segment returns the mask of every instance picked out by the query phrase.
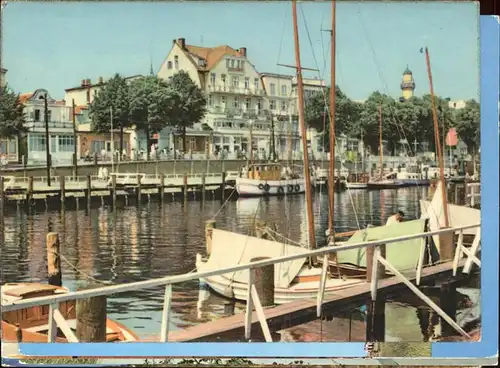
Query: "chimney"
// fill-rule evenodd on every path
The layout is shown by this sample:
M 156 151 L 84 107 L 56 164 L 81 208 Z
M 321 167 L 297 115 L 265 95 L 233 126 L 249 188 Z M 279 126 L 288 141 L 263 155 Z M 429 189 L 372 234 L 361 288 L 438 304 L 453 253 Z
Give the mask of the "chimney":
M 91 84 L 91 79 L 87 79 L 87 86 L 90 86 Z
M 185 49 L 185 38 L 179 38 L 177 41 L 178 45 L 183 49 Z
M 247 48 L 245 47 L 241 47 L 239 50 L 239 54 L 244 57 L 248 56 L 247 55 Z
M 104 83 L 103 78 L 101 75 L 98 79 L 99 80 L 99 84 L 103 84 Z
M 81 85 L 83 88 L 86 84 L 86 81 L 87 80 L 83 79 L 81 81 Z

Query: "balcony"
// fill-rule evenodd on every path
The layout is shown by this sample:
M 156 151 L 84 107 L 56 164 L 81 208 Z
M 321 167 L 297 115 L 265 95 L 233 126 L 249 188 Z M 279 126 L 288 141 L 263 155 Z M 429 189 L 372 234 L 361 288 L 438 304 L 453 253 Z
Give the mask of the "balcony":
M 230 85 L 217 85 L 209 84 L 207 87 L 209 93 L 220 93 L 235 94 L 249 96 L 264 96 L 266 92 L 262 89 L 253 89 L 241 87 L 237 87 Z

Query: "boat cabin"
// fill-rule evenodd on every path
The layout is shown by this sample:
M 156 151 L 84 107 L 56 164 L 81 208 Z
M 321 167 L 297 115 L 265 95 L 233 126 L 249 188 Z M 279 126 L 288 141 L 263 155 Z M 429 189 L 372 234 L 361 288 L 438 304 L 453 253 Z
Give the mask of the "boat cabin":
M 279 164 L 272 163 L 268 164 L 256 164 L 250 165 L 243 170 L 247 173 L 247 179 L 266 180 L 280 180 L 282 173 L 282 166 Z

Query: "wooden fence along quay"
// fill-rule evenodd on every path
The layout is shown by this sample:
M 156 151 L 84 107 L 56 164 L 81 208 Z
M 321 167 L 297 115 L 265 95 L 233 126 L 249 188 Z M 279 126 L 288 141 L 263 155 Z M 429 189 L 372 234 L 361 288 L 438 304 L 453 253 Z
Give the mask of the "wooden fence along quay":
M 213 198 L 218 197 L 224 200 L 226 196 L 226 192 L 233 189 L 238 172 L 231 171 L 219 173 L 179 174 L 162 174 L 158 175 L 139 173 L 111 173 L 108 178 L 104 179 L 98 176 L 61 176 L 51 178 L 51 186 L 47 182 L 47 177 L 34 177 L 0 176 L 0 203 L 2 208 L 7 204 L 23 204 L 30 206 L 43 201 L 48 208 L 48 202 L 55 200 L 63 208 L 67 202 L 73 200 L 77 205 L 83 199 L 89 207 L 93 200 L 100 200 L 102 205 L 105 200 L 115 205 L 118 198 L 127 201 L 134 200 L 140 203 L 143 197 L 159 196 L 161 201 L 180 197 L 187 201 L 190 197 L 204 200 L 208 194 Z
M 69 327 L 57 308 L 63 301 L 88 299 L 156 287 L 164 287 L 164 300 L 161 326 L 159 326 L 159 342 L 173 341 L 182 342 L 216 340 L 222 336 L 236 336 L 248 340 L 258 335 L 263 336 L 266 342 L 272 342 L 272 333 L 284 327 L 291 327 L 323 316 L 325 312 L 355 304 L 368 304 L 367 329 L 367 341 L 384 341 L 384 296 L 407 287 L 439 315 L 446 324 L 467 339 L 471 337 L 454 321 L 456 306 L 445 302 L 438 305 L 421 291 L 418 286 L 425 282 L 443 279 L 449 289 L 451 282 L 456 282 L 470 273 L 473 263 L 480 268 L 481 262 L 477 256 L 480 249 L 480 224 L 450 228 L 436 231 L 356 244 L 329 246 L 304 253 L 257 261 L 221 269 L 166 277 L 131 283 L 101 287 L 64 294 L 28 299 L 2 305 L 2 312 L 13 311 L 36 306 L 49 305 L 49 342 L 54 342 L 57 330 L 61 330 L 70 342 L 78 342 L 77 337 Z M 173 285 L 206 277 L 230 273 L 249 269 L 250 275 L 246 304 L 246 312 L 187 328 L 181 331 L 169 331 Z M 301 300 L 263 309 L 261 301 L 265 292 L 262 287 L 274 289 L 273 282 L 265 285 L 255 283 L 255 274 L 266 267 L 306 257 L 323 257 L 323 270 L 318 294 L 316 300 Z M 399 271 L 384 258 L 386 244 L 427 237 L 429 239 L 434 235 L 450 238 L 454 235 L 458 236 L 450 259 L 445 259 L 434 265 L 424 265 L 425 248 L 422 244 L 418 265 L 415 270 L 404 274 Z M 367 264 L 366 283 L 330 295 L 324 296 L 324 287 L 327 276 L 329 255 L 348 250 L 365 248 L 367 253 Z M 468 229 L 476 229 L 476 234 L 470 247 L 464 246 L 464 231 Z M 395 276 L 386 277 L 385 269 L 391 270 Z

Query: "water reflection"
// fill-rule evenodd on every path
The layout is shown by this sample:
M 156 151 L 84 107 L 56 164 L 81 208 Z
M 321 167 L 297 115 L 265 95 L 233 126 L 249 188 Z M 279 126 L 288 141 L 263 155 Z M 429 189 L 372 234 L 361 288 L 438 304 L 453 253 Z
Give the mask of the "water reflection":
M 185 207 L 181 202 L 159 204 L 154 202 L 144 204 L 140 207 L 103 208 L 58 212 L 27 212 L 15 210 L 5 216 L 1 235 L 2 269 L 4 282 L 25 281 L 43 281 L 47 280 L 45 241 L 47 231 L 57 231 L 61 236 L 61 249 L 64 256 L 79 272 L 66 263 L 62 263 L 64 285 L 73 290 L 88 283 L 87 275 L 97 279 L 119 284 L 190 272 L 194 269 L 196 253 L 205 253 L 204 222 L 216 216 L 217 227 L 246 234 L 256 218 L 276 224 L 277 230 L 291 240 L 305 244 L 308 238 L 304 195 L 283 198 L 259 198 L 231 201 L 221 210 L 219 202 L 209 200 L 203 206 L 191 200 Z M 401 209 L 411 218 L 419 217 L 418 200 L 428 194 L 426 188 L 406 188 L 400 190 L 336 192 L 335 218 L 336 232 L 345 231 L 370 224 L 381 225 L 396 209 Z M 198 280 L 173 286 L 173 294 L 171 326 L 172 330 L 215 319 L 225 315 L 244 311 L 243 304 L 227 305 L 225 300 L 200 288 Z M 110 296 L 108 300 L 108 315 L 132 328 L 141 336 L 157 334 L 160 329 L 164 287 L 159 287 L 132 293 L 126 293 Z M 390 326 L 390 334 L 419 341 L 423 336 L 415 307 L 388 305 L 388 313 L 399 315 L 409 323 Z M 314 210 L 318 243 L 324 244 L 328 218 L 328 202 L 326 192 L 314 196 Z M 353 337 L 359 323 L 365 323 L 359 320 L 351 327 Z

